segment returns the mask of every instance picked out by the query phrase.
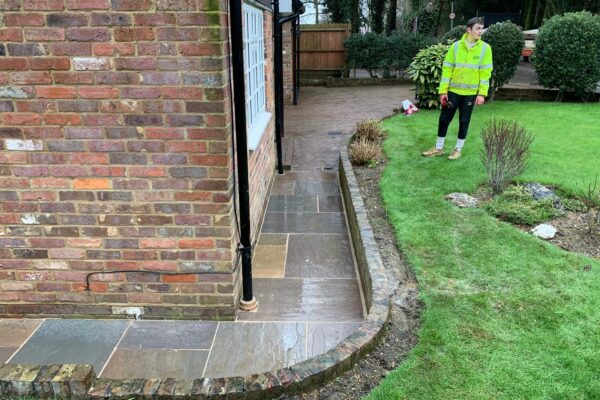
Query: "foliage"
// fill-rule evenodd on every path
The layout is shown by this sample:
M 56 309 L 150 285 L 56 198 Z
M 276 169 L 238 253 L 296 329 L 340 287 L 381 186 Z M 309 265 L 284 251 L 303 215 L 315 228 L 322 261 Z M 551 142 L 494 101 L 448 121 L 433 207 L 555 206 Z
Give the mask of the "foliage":
M 418 104 L 421 108 L 436 108 L 440 105 L 438 91 L 442 73 L 442 65 L 449 47 L 447 44 L 440 43 L 420 50 L 414 58 L 407 71 L 411 79 L 417 83 L 417 89 L 416 96 Z
M 345 23 L 350 22 L 350 12 L 351 2 L 342 0 L 322 0 L 322 4 L 325 6 L 327 11 L 329 15 L 330 22 L 335 23 Z
M 372 77 L 375 77 L 375 70 L 384 67 L 384 62 L 386 51 L 386 36 L 375 33 L 369 32 L 364 34 L 353 34 L 345 40 L 344 45 L 346 52 L 346 57 L 350 68 L 362 68 L 367 70 Z
M 467 27 L 466 25 L 457 25 L 442 36 L 441 41 L 443 43 L 447 43 L 450 39 L 451 43 L 461 39 L 464 34 L 466 33 Z
M 595 179 L 585 184 L 581 188 L 578 184 L 575 192 L 575 197 L 589 208 L 600 207 L 600 185 L 599 176 L 600 175 L 596 174 Z
M 540 29 L 536 41 L 536 46 L 533 58 L 533 62 L 540 84 L 548 88 L 558 88 L 561 93 L 566 91 L 573 92 L 582 97 L 594 92 L 600 79 L 600 17 L 587 12 L 578 12 L 553 17 L 545 22 Z
M 384 19 L 386 0 L 368 0 L 369 16 L 371 30 L 376 33 L 383 33 L 384 29 Z
M 419 50 L 423 49 L 436 43 L 436 39 L 430 36 L 411 32 L 396 32 L 386 38 L 386 46 L 384 65 L 389 69 L 401 71 L 406 70 Z
M 371 141 L 374 141 L 382 137 L 384 134 L 381 121 L 373 118 L 365 119 L 358 122 L 356 131 L 355 136 L 356 139 L 360 139 L 364 138 Z
M 491 93 L 492 95 L 512 78 L 517 68 L 524 45 L 524 38 L 521 29 L 516 25 L 511 22 L 502 22 L 491 25 L 481 38 L 491 46 L 492 50 L 494 66 L 490 84 Z
M 365 68 L 373 78 L 377 69 L 386 68 L 397 71 L 406 69 L 417 52 L 422 48 L 430 45 L 435 42 L 435 38 L 419 34 L 408 32 L 396 32 L 389 36 L 372 32 L 364 34 L 354 34 L 347 38 L 344 44 L 346 51 L 347 62 L 351 68 Z
M 403 25 L 406 30 L 413 30 L 415 26 L 418 33 L 429 35 L 434 35 L 437 28 L 439 9 L 437 2 L 434 2 L 434 7 L 430 13 L 425 9 L 427 2 L 422 2 L 412 13 L 406 13 L 403 17 Z
M 584 203 L 579 200 L 575 199 L 566 198 L 562 199 L 561 198 L 561 203 L 565 211 L 568 211 L 581 213 L 585 212 L 589 209 L 588 208 Z
M 502 194 L 495 196 L 491 202 L 486 204 L 484 207 L 488 212 L 501 220 L 516 224 L 525 225 L 535 225 L 560 215 L 560 213 L 553 205 L 552 199 L 546 199 L 538 201 L 534 200 L 532 196 L 524 190 L 522 186 L 511 186 L 505 190 Z
M 488 182 L 494 193 L 501 193 L 510 183 L 514 178 L 524 172 L 527 166 L 527 161 L 530 154 L 530 146 L 533 141 L 533 136 L 527 132 L 524 128 L 515 121 L 499 119 L 491 119 L 481 132 L 482 141 L 484 146 L 480 154 L 480 158 L 484 165 L 488 176 Z
M 503 399 L 595 399 L 600 392 L 600 362 L 600 335 L 597 330 L 600 317 L 600 260 L 565 251 L 497 220 L 481 209 L 458 209 L 443 199 L 444 194 L 455 192 L 473 193 L 487 179 L 476 154 L 483 144 L 479 135 L 468 137 L 460 163 L 448 163 L 445 159 L 419 157 L 419 153 L 431 144 L 439 115 L 439 111 L 421 110 L 417 115 L 409 118 L 399 115 L 385 120 L 383 126 L 390 132 L 383 148 L 389 160 L 380 183 L 387 216 L 393 227 L 396 239 L 419 284 L 419 298 L 423 303 L 417 342 L 405 360 L 368 396 L 366 400 Z M 491 116 L 501 115 L 508 119 L 518 119 L 520 123 L 539 134 L 533 144 L 530 167 L 523 176 L 523 180 L 556 186 L 572 192 L 576 182 L 573 176 L 588 182 L 597 173 L 600 156 L 597 127 L 600 116 L 599 104 L 572 104 L 518 101 L 496 101 L 477 109 L 471 122 L 471 131 L 478 132 Z M 456 117 L 451 129 L 459 124 Z
M 370 165 L 376 163 L 381 156 L 381 147 L 373 141 L 369 140 L 365 137 L 360 137 L 353 140 L 349 147 L 348 151 L 350 160 L 353 165 L 361 166 L 362 165 Z

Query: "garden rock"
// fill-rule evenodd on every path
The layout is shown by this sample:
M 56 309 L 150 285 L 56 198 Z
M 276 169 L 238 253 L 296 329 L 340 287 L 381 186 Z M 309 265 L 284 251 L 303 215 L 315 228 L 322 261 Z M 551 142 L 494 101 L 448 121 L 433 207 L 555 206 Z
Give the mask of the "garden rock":
M 465 193 L 459 193 L 455 192 L 447 195 L 443 198 L 450 201 L 459 207 L 464 208 L 474 208 L 478 206 L 478 200 L 475 198 Z
M 543 185 L 533 182 L 535 183 L 528 183 L 524 185 L 527 190 L 531 193 L 534 200 L 538 201 L 550 198 L 555 206 L 560 205 L 560 199 L 552 190 L 548 188 Z
M 534 236 L 544 239 L 552 239 L 556 235 L 557 231 L 558 230 L 551 225 L 547 224 L 540 224 L 531 230 Z

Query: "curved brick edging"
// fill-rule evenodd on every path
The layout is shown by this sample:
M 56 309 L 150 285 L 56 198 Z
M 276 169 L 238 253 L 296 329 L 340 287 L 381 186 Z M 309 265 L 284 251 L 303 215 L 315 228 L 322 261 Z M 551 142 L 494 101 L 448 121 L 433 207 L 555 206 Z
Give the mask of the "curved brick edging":
M 391 289 L 379 252 L 347 153 L 348 137 L 340 147 L 340 183 L 349 226 L 368 312 L 366 319 L 359 329 L 328 352 L 287 368 L 243 377 L 219 378 L 203 378 L 192 380 L 170 379 L 134 379 L 120 380 L 96 378 L 91 365 L 62 365 L 38 366 L 7 364 L 0 367 L 0 396 L 34 396 L 39 398 L 104 399 L 173 399 L 214 399 L 219 398 L 236 399 L 273 398 L 283 393 L 306 390 L 320 383 L 333 378 L 348 369 L 375 345 L 382 334 L 389 317 Z

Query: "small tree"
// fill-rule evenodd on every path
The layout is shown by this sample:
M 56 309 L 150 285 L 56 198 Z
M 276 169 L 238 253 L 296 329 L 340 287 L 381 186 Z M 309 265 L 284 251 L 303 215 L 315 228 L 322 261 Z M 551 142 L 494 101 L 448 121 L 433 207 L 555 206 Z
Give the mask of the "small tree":
M 484 164 L 488 177 L 488 181 L 494 193 L 499 194 L 507 187 L 514 178 L 525 171 L 530 153 L 530 146 L 533 141 L 533 136 L 515 121 L 499 119 L 491 119 L 482 130 L 481 135 L 484 147 L 480 154 L 480 158 Z
M 559 100 L 564 92 L 573 92 L 584 98 L 595 90 L 600 79 L 600 17 L 587 12 L 576 12 L 552 17 L 542 25 L 537 36 L 533 62 L 540 84 L 546 88 L 559 88 Z
M 441 39 L 442 44 L 443 43 L 447 43 L 448 39 L 452 42 L 454 42 L 461 39 L 464 34 L 466 33 L 467 27 L 466 25 L 457 25 L 449 31 L 444 34 Z
M 347 62 L 350 68 L 363 68 L 367 70 L 371 77 L 375 77 L 377 69 L 384 67 L 384 62 L 386 50 L 386 36 L 379 34 L 371 32 L 364 34 L 354 34 L 350 36 L 345 40 L 344 45 L 346 52 Z
M 492 49 L 494 67 L 491 80 L 490 91 L 491 98 L 493 99 L 494 93 L 511 79 L 516 71 L 524 44 L 524 38 L 521 30 L 518 26 L 511 22 L 507 21 L 491 25 L 484 34 L 482 39 L 490 45 Z
M 440 105 L 438 92 L 439 84 L 441 79 L 443 62 L 449 47 L 447 44 L 440 43 L 420 50 L 414 58 L 407 71 L 411 79 L 415 81 L 417 85 L 417 89 L 416 93 L 418 104 L 421 108 L 436 108 Z
M 386 38 L 386 52 L 384 65 L 392 70 L 402 71 L 406 70 L 417 53 L 422 49 L 436 43 L 436 39 L 430 36 L 420 34 L 411 32 L 395 32 Z

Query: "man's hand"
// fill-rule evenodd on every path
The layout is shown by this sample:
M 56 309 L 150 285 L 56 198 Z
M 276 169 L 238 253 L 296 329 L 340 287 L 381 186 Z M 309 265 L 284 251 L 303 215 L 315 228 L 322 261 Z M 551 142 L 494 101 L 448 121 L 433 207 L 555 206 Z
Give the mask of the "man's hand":
M 440 104 L 442 104 L 443 105 L 447 103 L 448 96 L 446 95 L 448 94 L 440 94 L 439 98 L 440 100 Z
M 476 105 L 480 105 L 484 104 L 485 100 L 485 97 L 481 95 L 478 95 L 475 102 Z

